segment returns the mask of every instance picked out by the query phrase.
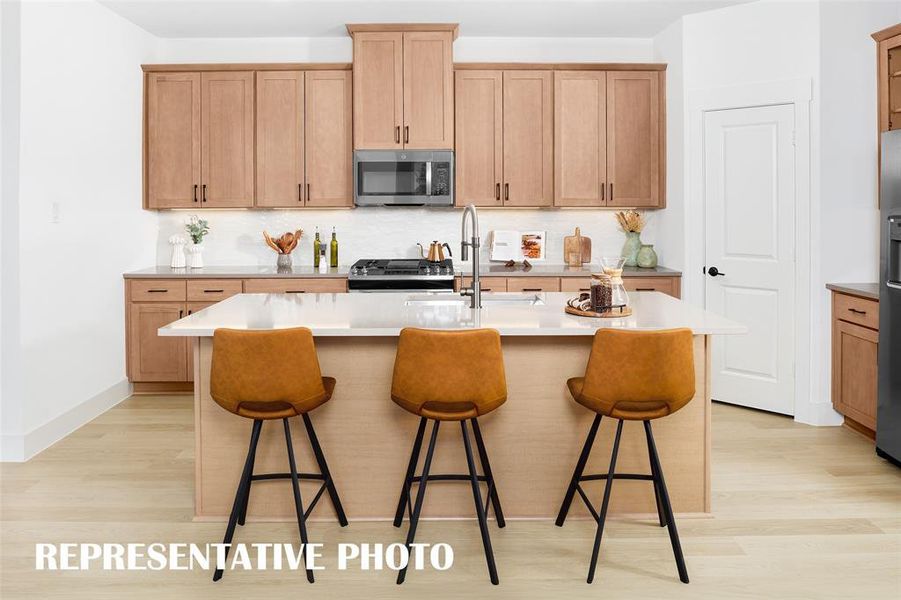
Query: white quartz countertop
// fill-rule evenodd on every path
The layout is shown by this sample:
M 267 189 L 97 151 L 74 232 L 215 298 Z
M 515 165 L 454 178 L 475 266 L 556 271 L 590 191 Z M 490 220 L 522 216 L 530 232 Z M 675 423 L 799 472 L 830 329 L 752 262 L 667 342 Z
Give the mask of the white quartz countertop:
M 453 294 L 371 293 L 273 294 L 240 294 L 158 329 L 161 336 L 211 336 L 217 328 L 265 330 L 304 326 L 310 328 L 315 336 L 396 336 L 405 327 L 445 329 L 495 328 L 504 336 L 586 336 L 603 327 L 638 330 L 655 330 L 688 327 L 696 334 L 740 334 L 748 331 L 743 325 L 659 292 L 634 292 L 629 294 L 633 311 L 632 316 L 620 318 L 592 318 L 569 315 L 564 312 L 566 301 L 574 294 L 556 292 L 552 293 L 484 293 L 482 310 L 469 309 L 469 299 Z M 527 304 L 526 299 L 538 300 L 536 304 Z

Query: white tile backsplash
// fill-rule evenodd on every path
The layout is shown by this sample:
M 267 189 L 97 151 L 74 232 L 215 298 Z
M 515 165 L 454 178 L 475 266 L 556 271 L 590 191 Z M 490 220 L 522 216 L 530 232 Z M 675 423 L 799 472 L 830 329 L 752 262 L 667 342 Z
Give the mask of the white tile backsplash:
M 249 265 L 273 265 L 276 259 L 275 253 L 263 242 L 262 231 L 275 235 L 301 228 L 305 233 L 294 254 L 294 264 L 312 265 L 312 244 L 315 227 L 319 227 L 322 239 L 327 242 L 334 225 L 339 242 L 339 263 L 346 266 L 361 258 L 393 258 L 418 256 L 417 241 L 426 244 L 435 239 L 450 244 L 457 264 L 460 245 L 462 209 L 373 207 L 337 210 L 233 210 L 161 211 L 157 251 L 157 264 L 168 264 L 170 255 L 168 239 L 171 235 L 184 232 L 183 226 L 191 214 L 197 214 L 209 221 L 210 231 L 205 241 L 204 262 L 212 266 Z M 562 264 L 564 260 L 562 249 L 564 236 L 571 235 L 578 225 L 583 235 L 593 239 L 592 263 L 602 255 L 619 254 L 624 238 L 616 223 L 614 211 L 573 209 L 549 210 L 521 209 L 485 210 L 478 212 L 482 241 L 482 261 L 488 260 L 488 232 L 494 229 L 517 230 L 543 230 L 547 232 L 546 264 Z M 654 213 L 648 211 L 649 224 L 641 238 L 647 243 L 654 243 Z M 660 256 L 660 264 L 666 266 L 666 257 Z

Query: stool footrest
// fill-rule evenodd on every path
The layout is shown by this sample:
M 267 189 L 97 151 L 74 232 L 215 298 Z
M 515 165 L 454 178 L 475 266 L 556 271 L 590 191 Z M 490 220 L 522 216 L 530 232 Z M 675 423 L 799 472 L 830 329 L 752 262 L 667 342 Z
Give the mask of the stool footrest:
M 258 474 L 251 477 L 252 481 L 262 480 L 291 479 L 292 475 L 291 473 L 272 473 L 268 474 Z M 324 475 L 311 473 L 297 473 L 298 478 L 304 480 L 315 480 L 324 481 L 325 479 Z
M 614 480 L 619 479 L 638 480 L 653 481 L 654 479 L 652 475 L 637 474 L 626 474 L 614 473 L 612 477 Z M 579 481 L 586 481 L 605 480 L 610 478 L 609 474 L 600 474 L 586 475 L 579 478 Z
M 471 481 L 471 475 L 455 474 L 429 474 L 427 478 L 427 482 L 438 481 Z M 412 483 L 420 483 L 422 478 L 421 476 L 414 476 L 411 480 Z M 488 481 L 487 476 L 481 475 L 476 478 L 482 482 Z

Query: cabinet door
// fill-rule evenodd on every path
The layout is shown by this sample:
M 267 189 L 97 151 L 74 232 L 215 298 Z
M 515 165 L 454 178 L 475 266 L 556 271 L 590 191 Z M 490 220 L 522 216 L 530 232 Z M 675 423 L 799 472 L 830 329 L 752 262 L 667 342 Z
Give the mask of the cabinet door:
M 295 208 L 304 204 L 304 73 L 300 71 L 265 71 L 256 73 L 256 185 L 255 206 Z
M 503 178 L 503 71 L 490 71 L 462 70 L 455 73 L 455 117 L 456 205 L 461 206 L 471 203 L 480 206 L 499 206 L 503 204 L 501 187 Z
M 554 105 L 555 109 L 554 128 L 554 179 L 555 185 L 554 204 L 558 206 L 605 206 L 606 199 L 606 73 L 586 71 L 556 71 L 554 75 Z
M 202 206 L 211 208 L 234 207 L 249 207 L 253 205 L 253 145 L 254 96 L 252 72 L 207 72 L 201 74 L 201 95 L 202 117 L 201 121 L 202 171 Z
M 305 205 L 313 207 L 353 207 L 352 120 L 351 71 L 307 71 L 306 76 L 306 132 L 307 164 Z
M 199 187 L 201 176 L 201 126 L 200 73 L 152 73 L 147 75 L 146 105 L 146 206 L 151 209 L 172 208 L 187 208 L 199 206 Z
M 550 206 L 553 202 L 553 130 L 552 71 L 505 71 L 503 83 L 503 133 L 504 183 L 502 193 L 505 206 Z
M 398 149 L 402 147 L 401 126 L 403 119 L 403 34 L 399 32 L 364 32 L 354 34 L 353 101 L 354 149 Z
M 186 381 L 194 381 L 194 345 L 196 338 L 186 338 Z M 215 302 L 188 302 L 186 305 L 186 314 L 190 315 L 217 303 Z
M 876 429 L 878 332 L 877 331 L 835 319 L 833 324 L 832 355 L 832 400 L 837 411 L 872 430 Z
M 403 111 L 404 117 L 403 142 L 405 148 L 418 149 L 454 149 L 453 124 L 454 120 L 453 109 L 454 94 L 453 85 L 452 32 L 405 32 L 403 36 Z
M 289 294 L 308 293 L 344 293 L 347 289 L 347 279 L 335 277 L 333 278 L 298 278 L 250 279 L 244 280 L 244 293 L 285 293 Z
M 661 114 L 659 88 L 659 77 L 657 72 L 622 72 L 607 72 L 607 171 L 608 187 L 607 206 L 650 207 L 662 206 L 660 118 Z
M 559 278 L 553 277 L 509 277 L 507 280 L 507 291 L 512 292 L 556 292 L 560 291 L 560 282 Z
M 636 291 L 634 292 L 657 291 L 678 298 L 680 297 L 680 288 L 681 278 L 673 277 L 650 277 L 643 276 L 639 277 L 623 277 L 624 288 L 629 292 Z
M 156 333 L 159 328 L 183 317 L 185 313 L 185 303 L 153 302 L 155 303 L 131 303 L 129 311 L 129 350 L 130 380 L 148 382 L 161 381 L 187 381 L 187 344 L 185 338 L 177 337 L 161 337 Z

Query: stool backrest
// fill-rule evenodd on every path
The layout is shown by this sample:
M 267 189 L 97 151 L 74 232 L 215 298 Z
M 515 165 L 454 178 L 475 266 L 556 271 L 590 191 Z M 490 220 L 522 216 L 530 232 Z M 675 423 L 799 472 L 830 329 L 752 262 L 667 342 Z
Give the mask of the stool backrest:
M 644 404 L 648 410 L 665 405 L 665 413 L 670 414 L 681 408 L 691 400 L 695 393 L 695 378 L 693 354 L 693 337 L 690 329 L 683 328 L 649 332 L 599 329 L 595 335 L 586 373 L 582 393 L 601 404 L 607 414 L 619 405 L 633 412 L 641 410 Z
M 283 411 L 290 406 L 298 415 L 319 403 L 325 392 L 311 330 L 307 328 L 296 328 L 265 331 L 251 331 L 220 328 L 214 331 L 210 386 L 211 396 L 220 406 L 236 414 L 274 412 Z M 253 410 L 241 409 L 242 403 L 252 406 Z
M 507 393 L 502 351 L 499 332 L 493 329 L 482 329 L 458 331 L 439 331 L 405 327 L 399 336 L 393 376 L 392 395 L 414 406 L 421 406 L 427 402 L 434 404 L 471 403 L 480 415 L 495 409 L 506 400 Z

